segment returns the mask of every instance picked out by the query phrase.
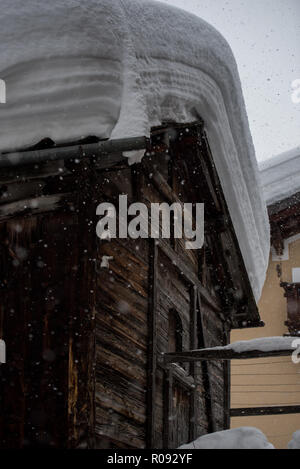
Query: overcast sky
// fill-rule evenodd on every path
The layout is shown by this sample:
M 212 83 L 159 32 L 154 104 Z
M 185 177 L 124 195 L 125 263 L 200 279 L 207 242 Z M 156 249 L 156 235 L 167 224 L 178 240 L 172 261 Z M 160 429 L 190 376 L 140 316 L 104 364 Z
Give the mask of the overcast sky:
M 300 77 L 300 0 L 160 0 L 165 3 L 182 8 L 201 17 L 217 28 L 228 41 L 235 55 L 239 68 L 250 125 L 256 151 L 257 159 L 261 161 L 300 145 L 300 103 L 296 104 L 292 101 L 292 82 Z

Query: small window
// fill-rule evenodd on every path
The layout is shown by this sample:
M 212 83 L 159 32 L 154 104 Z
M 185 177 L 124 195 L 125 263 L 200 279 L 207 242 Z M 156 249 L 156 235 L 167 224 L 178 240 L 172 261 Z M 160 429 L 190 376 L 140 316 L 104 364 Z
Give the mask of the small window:
M 182 322 L 180 316 L 176 310 L 174 309 L 170 309 L 169 313 L 169 317 L 168 340 L 168 351 L 171 352 L 178 352 L 182 351 L 182 339 L 183 331 Z

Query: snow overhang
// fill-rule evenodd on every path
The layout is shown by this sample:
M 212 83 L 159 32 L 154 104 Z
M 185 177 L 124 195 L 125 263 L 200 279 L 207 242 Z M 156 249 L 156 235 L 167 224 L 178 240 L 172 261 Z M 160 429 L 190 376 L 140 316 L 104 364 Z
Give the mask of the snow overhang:
M 216 30 L 200 19 L 183 11 L 152 1 L 144 0 L 55 0 L 37 5 L 35 0 L 2 0 L 1 29 L 0 78 L 5 81 L 7 93 L 6 104 L 0 105 L 0 149 L 19 148 L 34 144 L 47 136 L 57 143 L 92 135 L 102 138 L 116 139 L 150 135 L 151 127 L 160 125 L 162 121 L 189 122 L 203 118 L 211 149 L 255 297 L 259 299 L 265 276 L 269 253 L 269 228 L 266 207 L 261 195 L 256 161 L 236 64 L 228 44 Z
M 299 339 L 296 337 L 284 337 L 268 337 L 236 342 L 229 345 L 225 346 L 178 352 L 165 353 L 161 355 L 165 364 L 180 362 L 193 362 L 207 360 L 222 360 L 245 359 L 262 358 L 282 356 L 288 356 L 292 357 L 293 352 L 298 349 L 299 343 Z

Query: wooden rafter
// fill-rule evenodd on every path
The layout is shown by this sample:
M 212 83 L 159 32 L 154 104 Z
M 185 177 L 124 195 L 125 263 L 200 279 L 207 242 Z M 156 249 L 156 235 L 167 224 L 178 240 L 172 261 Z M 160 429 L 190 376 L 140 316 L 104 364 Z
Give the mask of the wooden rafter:
M 100 157 L 106 168 L 110 163 L 111 158 L 109 154 L 119 153 L 120 157 L 119 158 L 121 162 L 127 159 L 121 155 L 125 151 L 146 150 L 149 145 L 149 140 L 145 137 L 137 137 L 135 138 L 127 138 L 116 140 L 107 140 L 94 143 L 72 145 L 68 144 L 64 146 L 58 146 L 50 148 L 35 150 L 21 151 L 2 153 L 0 155 L 0 168 L 6 168 L 24 165 L 36 164 L 48 161 L 64 160 Z M 116 163 L 115 158 L 112 164 Z
M 266 415 L 277 415 L 296 414 L 300 413 L 300 405 L 291 405 L 287 406 L 268 406 L 264 407 L 242 408 L 232 408 L 230 411 L 230 416 L 233 417 L 261 416 Z

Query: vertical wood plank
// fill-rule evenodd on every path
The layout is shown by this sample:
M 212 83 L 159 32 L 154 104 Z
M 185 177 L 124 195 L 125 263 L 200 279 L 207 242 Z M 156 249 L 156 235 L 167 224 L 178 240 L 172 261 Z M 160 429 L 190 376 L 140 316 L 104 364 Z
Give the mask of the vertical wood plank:
M 209 370 L 207 361 L 203 360 L 201 363 L 204 388 L 206 407 L 208 422 L 208 432 L 211 433 L 215 431 L 216 427 L 214 419 L 212 404 L 212 396 L 211 392 L 212 390 L 211 386 Z M 199 329 L 199 347 L 207 348 L 204 325 L 203 318 L 201 308 L 201 296 L 198 290 L 198 304 L 200 328 Z
M 77 180 L 78 187 L 76 208 L 78 212 L 78 250 L 79 254 L 78 267 L 74 288 L 76 288 L 76 314 L 70 318 L 69 361 L 69 398 L 68 402 L 69 438 L 69 448 L 89 448 L 94 447 L 95 401 L 95 326 L 94 308 L 95 304 L 95 259 L 97 247 L 97 238 L 94 230 L 95 224 L 97 181 L 94 159 L 83 159 L 80 165 L 76 165 L 74 172 Z
M 157 269 L 158 250 L 156 242 L 157 241 L 150 239 L 149 260 L 149 321 L 148 325 L 149 337 L 149 344 L 148 355 L 149 359 L 148 364 L 148 383 L 147 406 L 147 444 L 148 448 L 153 448 L 155 443 L 155 404 L 156 382 L 157 354 L 157 316 L 156 312 L 157 308 L 157 278 L 158 274 Z
M 198 298 L 197 289 L 195 285 L 191 285 L 190 290 L 190 299 L 191 297 L 190 306 L 190 349 L 194 350 L 197 346 L 197 306 Z M 196 386 L 194 391 L 191 390 L 190 405 L 190 411 L 189 420 L 190 418 L 189 427 L 189 437 L 192 442 L 196 437 L 196 430 L 197 420 L 196 416 L 197 410 L 197 405 Z M 196 384 L 197 363 L 190 363 L 190 373 L 194 378 Z
M 173 376 L 172 371 L 169 366 L 164 373 L 164 414 L 164 427 L 163 442 L 163 446 L 167 449 L 171 447 L 172 441 L 172 415 L 174 410 L 173 407 L 172 391 L 173 389 Z
M 230 418 L 231 398 L 230 390 L 231 386 L 231 362 L 232 361 L 228 360 L 223 361 L 224 377 L 224 429 L 230 429 Z M 225 323 L 224 328 L 224 341 L 226 346 L 230 341 L 230 330 Z

